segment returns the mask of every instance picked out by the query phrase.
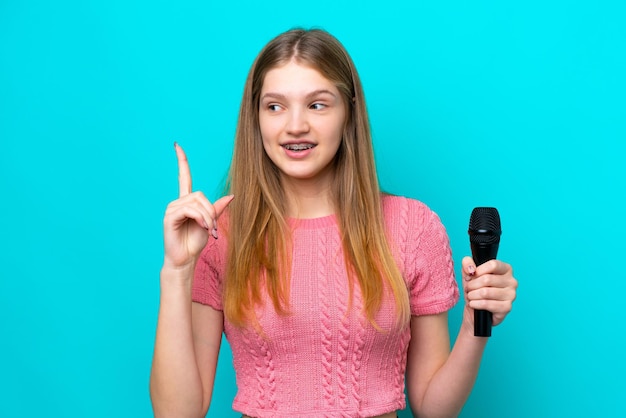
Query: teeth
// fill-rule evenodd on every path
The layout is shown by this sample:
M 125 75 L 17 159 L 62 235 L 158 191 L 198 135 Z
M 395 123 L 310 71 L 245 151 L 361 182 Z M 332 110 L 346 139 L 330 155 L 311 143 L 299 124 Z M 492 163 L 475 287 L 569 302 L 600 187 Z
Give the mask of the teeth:
M 294 151 L 299 151 L 306 150 L 311 148 L 315 145 L 311 144 L 288 144 L 284 146 L 286 149 Z

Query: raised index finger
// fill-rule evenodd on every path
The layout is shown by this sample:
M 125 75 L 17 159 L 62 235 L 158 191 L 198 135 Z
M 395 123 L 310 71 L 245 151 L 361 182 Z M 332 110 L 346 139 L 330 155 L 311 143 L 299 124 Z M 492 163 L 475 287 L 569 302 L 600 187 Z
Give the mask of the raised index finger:
M 182 197 L 191 193 L 192 189 L 192 184 L 190 170 L 187 158 L 185 153 L 183 149 L 175 142 L 175 148 L 178 162 L 179 176 L 178 174 L 179 184 L 179 197 Z

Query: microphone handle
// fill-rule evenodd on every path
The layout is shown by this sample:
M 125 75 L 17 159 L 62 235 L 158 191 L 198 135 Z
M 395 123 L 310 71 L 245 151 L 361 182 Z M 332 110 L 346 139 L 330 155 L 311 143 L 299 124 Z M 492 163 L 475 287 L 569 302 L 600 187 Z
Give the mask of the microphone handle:
M 496 258 L 499 245 L 497 242 L 490 244 L 482 244 L 472 243 L 471 248 L 472 256 L 475 263 L 478 266 L 488 261 Z M 474 310 L 474 335 L 478 337 L 491 337 L 492 321 L 492 313 L 485 310 Z

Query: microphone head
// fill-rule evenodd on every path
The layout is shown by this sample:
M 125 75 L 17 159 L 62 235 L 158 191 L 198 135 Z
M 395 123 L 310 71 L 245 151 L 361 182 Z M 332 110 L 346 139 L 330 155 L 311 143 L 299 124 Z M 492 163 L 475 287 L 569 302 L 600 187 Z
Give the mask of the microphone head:
M 475 244 L 484 245 L 499 243 L 501 232 L 501 226 L 499 214 L 496 208 L 492 207 L 475 207 L 471 214 L 468 232 L 470 237 L 470 242 Z

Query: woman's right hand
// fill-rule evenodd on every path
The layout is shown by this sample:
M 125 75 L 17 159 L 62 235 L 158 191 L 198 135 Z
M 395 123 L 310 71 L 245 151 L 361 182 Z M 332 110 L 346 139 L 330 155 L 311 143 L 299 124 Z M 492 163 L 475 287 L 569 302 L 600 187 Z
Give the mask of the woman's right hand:
M 232 200 L 234 195 L 225 196 L 217 200 L 213 204 L 206 198 L 202 192 L 192 192 L 192 181 L 188 161 L 185 153 L 179 145 L 175 144 L 179 173 L 179 198 L 171 202 L 167 207 L 164 219 L 164 243 L 165 249 L 164 268 L 179 269 L 189 267 L 193 267 L 202 250 L 206 245 L 210 234 L 217 239 L 217 219 Z

